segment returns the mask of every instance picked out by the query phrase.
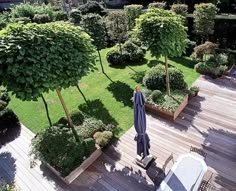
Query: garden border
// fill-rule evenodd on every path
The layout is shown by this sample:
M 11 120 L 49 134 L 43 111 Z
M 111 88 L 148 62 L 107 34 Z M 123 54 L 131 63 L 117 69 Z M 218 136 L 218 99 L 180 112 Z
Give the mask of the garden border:
M 73 170 L 70 174 L 65 177 L 62 177 L 60 173 L 54 168 L 49 164 L 47 162 L 43 162 L 44 165 L 48 168 L 60 179 L 68 185 L 70 184 L 81 174 L 99 157 L 102 153 L 102 151 L 101 147 L 97 147 L 97 149 L 85 160 L 83 162 L 80 166 Z
M 146 111 L 148 111 L 149 112 L 163 117 L 166 118 L 173 120 L 175 120 L 186 106 L 187 106 L 188 102 L 188 95 L 186 95 L 183 101 L 176 110 L 175 112 L 169 112 L 158 109 L 160 108 L 156 106 L 148 103 L 145 103 L 145 107 Z

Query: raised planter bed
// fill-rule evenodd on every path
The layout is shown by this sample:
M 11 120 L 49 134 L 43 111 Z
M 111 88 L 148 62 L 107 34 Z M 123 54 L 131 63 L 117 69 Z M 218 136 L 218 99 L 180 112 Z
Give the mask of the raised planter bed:
M 146 111 L 147 111 L 154 114 L 167 118 L 173 120 L 175 120 L 182 111 L 186 106 L 188 103 L 188 94 L 184 99 L 184 100 L 179 106 L 176 110 L 175 112 L 169 112 L 158 109 L 160 108 L 156 106 L 151 104 L 145 103 L 145 107 Z
M 62 177 L 60 173 L 54 168 L 47 163 L 45 162 L 42 163 L 49 168 L 52 172 L 64 182 L 67 184 L 71 184 L 75 179 L 89 167 L 102 153 L 102 151 L 100 147 L 99 147 L 84 161 L 83 162 L 81 165 L 71 172 L 68 176 L 64 177 Z

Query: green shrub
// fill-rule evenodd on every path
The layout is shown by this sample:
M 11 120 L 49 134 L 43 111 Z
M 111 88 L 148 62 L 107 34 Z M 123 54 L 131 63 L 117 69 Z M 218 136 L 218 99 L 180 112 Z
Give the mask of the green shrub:
M 79 6 L 78 10 L 79 9 L 83 15 L 85 15 L 89 13 L 100 14 L 98 15 L 104 16 L 106 13 L 102 4 L 98 2 L 94 1 L 88 1 L 87 3 L 80 6 Z
M 97 132 L 94 134 L 94 138 L 96 142 L 96 145 L 97 143 L 100 147 L 104 147 L 108 145 L 111 140 L 113 136 L 112 132 L 108 131 L 105 131 L 101 132 Z
M 124 53 L 128 56 L 127 61 L 132 62 L 139 62 L 143 60 L 145 56 L 145 50 L 138 46 L 130 40 L 126 41 L 122 46 L 122 53 Z
M 33 18 L 33 22 L 40 24 L 43 23 L 47 23 L 51 21 L 49 15 L 45 14 L 35 14 Z
M 82 125 L 77 126 L 76 129 L 78 133 L 79 137 L 81 137 L 83 139 L 87 138 L 91 138 L 95 132 L 100 131 L 105 128 L 105 124 L 100 120 L 99 120 L 92 118 L 85 118 Z
M 197 95 L 199 91 L 199 87 L 195 86 L 194 86 L 190 87 L 190 89 L 188 90 L 188 94 L 190 98 L 196 96 Z
M 0 13 L 0 30 L 6 27 L 9 22 L 9 13 L 7 12 L 2 12 L 4 13 Z
M 178 14 L 183 15 L 181 16 L 186 16 L 188 12 L 188 5 L 184 4 L 174 4 L 171 6 L 171 10 Z
M 70 128 L 66 127 L 62 127 L 60 128 L 55 126 L 38 133 L 37 135 L 32 141 L 32 147 L 31 154 L 34 154 L 35 158 L 48 163 L 58 171 L 60 172 L 62 176 L 67 176 L 68 174 L 82 163 L 85 156 L 85 143 L 77 143 L 72 133 Z
M 217 65 L 227 65 L 228 63 L 228 58 L 227 54 L 221 53 L 219 54 L 217 54 L 215 60 L 216 58 L 216 62 L 219 64 Z
M 0 131 L 2 131 L 8 128 L 12 128 L 16 126 L 16 124 L 20 123 L 19 122 L 19 120 L 15 113 L 13 112 L 14 111 L 8 108 L 6 108 L 0 111 Z
M 95 141 L 93 138 L 86 138 L 88 139 L 84 139 L 83 143 L 85 147 L 85 156 L 88 157 L 92 154 L 90 153 L 92 153 L 96 150 Z
M 8 90 L 3 89 L 1 90 L 0 88 L 0 111 L 6 108 L 9 103 L 11 100 L 11 99 L 7 91 Z
M 76 9 L 73 9 L 70 14 L 70 21 L 76 24 L 79 24 L 82 18 L 81 11 Z
M 116 66 L 121 65 L 125 65 L 125 63 L 127 59 L 127 55 L 121 54 L 121 53 L 118 49 L 114 48 L 116 49 L 113 49 L 107 52 L 106 58 L 108 63 L 111 65 Z
M 162 1 L 164 2 L 157 2 L 151 3 L 148 5 L 148 9 L 158 8 L 161 9 L 165 9 L 166 7 L 166 2 Z
M 160 100 L 162 96 L 162 92 L 159 90 L 155 90 L 151 93 L 151 97 L 150 95 L 152 101 L 156 103 L 158 103 Z
M 41 5 L 37 4 L 21 3 L 23 4 L 16 5 L 11 8 L 11 14 L 12 18 L 27 17 L 31 19 L 32 20 L 36 14 L 43 15 L 43 14 L 47 14 L 49 16 L 50 20 L 53 20 L 55 12 L 52 6 L 43 4 Z
M 64 21 L 68 20 L 68 16 L 66 12 L 62 11 L 58 10 L 60 11 L 56 11 L 54 14 L 54 20 L 57 21 Z
M 146 74 L 143 79 L 143 83 L 146 88 L 153 90 L 160 89 L 160 90 L 164 90 L 166 89 L 166 85 L 165 81 L 166 81 L 165 67 L 162 65 L 158 65 L 158 66 L 151 68 Z M 182 90 L 186 88 L 186 84 L 184 81 L 184 77 L 182 72 L 176 68 L 168 68 L 169 74 L 170 84 L 170 88 L 173 90 L 177 89 Z
M 139 17 L 142 13 L 143 6 L 142 5 L 138 5 L 132 4 L 134 5 L 128 5 L 124 7 L 124 10 L 128 19 L 128 29 L 131 30 L 134 28 L 135 24 L 135 19 Z
M 11 19 L 11 22 L 16 22 L 24 24 L 31 23 L 31 19 L 27 17 L 21 17 L 17 18 Z
M 196 48 L 197 43 L 194 41 L 188 40 L 187 45 L 185 51 L 185 55 L 187 56 L 191 56 L 192 52 L 193 53 L 195 46 Z

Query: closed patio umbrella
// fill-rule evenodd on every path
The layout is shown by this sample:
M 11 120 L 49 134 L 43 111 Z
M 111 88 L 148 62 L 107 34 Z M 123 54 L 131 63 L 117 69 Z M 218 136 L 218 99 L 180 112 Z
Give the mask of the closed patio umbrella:
M 144 103 L 145 105 L 145 100 L 143 94 L 138 89 L 138 87 L 136 87 L 136 92 L 135 90 L 133 99 L 134 105 L 134 126 L 137 133 L 135 137 L 135 141 L 137 142 L 137 153 L 139 156 L 143 156 L 143 158 L 149 155 L 150 144 L 150 140 L 149 137 L 146 132 L 146 121 L 145 108 Z

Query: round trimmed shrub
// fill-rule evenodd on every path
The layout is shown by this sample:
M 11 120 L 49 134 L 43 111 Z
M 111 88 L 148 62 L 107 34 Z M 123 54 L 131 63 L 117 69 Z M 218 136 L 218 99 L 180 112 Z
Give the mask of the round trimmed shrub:
M 113 49 L 108 52 L 107 53 L 106 58 L 109 64 L 112 65 L 116 66 L 119 65 L 124 65 L 127 58 L 127 55 L 123 54 L 122 55 L 118 49 Z
M 91 13 L 98 14 L 102 16 L 104 16 L 106 13 L 104 9 L 104 8 L 101 3 L 94 1 L 88 1 L 87 3 L 82 5 L 78 8 L 84 16 L 85 15 Z
M 111 140 L 113 136 L 113 135 L 111 131 L 104 131 L 102 132 L 98 132 L 94 134 L 94 138 L 96 142 L 96 144 L 97 144 L 101 147 L 106 147 L 104 146 L 108 145 Z
M 19 120 L 15 113 L 13 112 L 14 111 L 8 108 L 6 108 L 0 111 L 0 131 L 3 131 L 4 129 L 11 128 L 16 126 L 17 123 L 18 125 Z
M 145 75 L 143 79 L 143 83 L 146 88 L 153 90 L 159 89 L 160 90 L 165 90 L 166 88 L 166 81 L 165 66 L 161 65 L 158 65 L 158 66 L 151 68 Z M 186 86 L 186 82 L 185 84 L 183 73 L 179 70 L 176 68 L 168 68 L 169 74 L 170 84 L 170 88 L 173 90 L 177 89 L 181 90 L 185 88 Z
M 184 4 L 174 4 L 171 6 L 171 10 L 175 12 L 177 14 L 179 14 L 183 16 L 186 16 L 188 12 L 188 5 Z
M 166 2 L 162 1 L 164 2 L 157 2 L 149 3 L 148 8 L 149 9 L 157 8 L 160 9 L 165 9 L 166 7 Z
M 123 52 L 127 53 L 128 57 L 128 61 L 133 62 L 138 62 L 143 60 L 145 55 L 145 50 L 141 48 L 132 42 L 133 41 L 127 40 L 129 41 L 126 41 L 122 47 L 123 51 Z
M 60 11 L 56 11 L 54 15 L 54 20 L 57 21 L 64 21 L 68 20 L 68 16 L 66 12 L 62 11 L 58 10 Z
M 51 20 L 48 14 L 35 14 L 33 18 L 33 22 L 40 24 L 43 23 L 47 23 L 51 21 Z
M 79 24 L 82 18 L 81 11 L 76 9 L 72 9 L 71 13 L 70 14 L 70 21 L 76 24 Z
M 154 90 L 151 94 L 151 98 L 153 102 L 158 102 L 158 101 L 162 96 L 162 92 L 159 90 Z
M 9 103 L 11 100 L 11 99 L 7 91 L 5 90 L 0 90 L 0 111 L 6 108 Z

